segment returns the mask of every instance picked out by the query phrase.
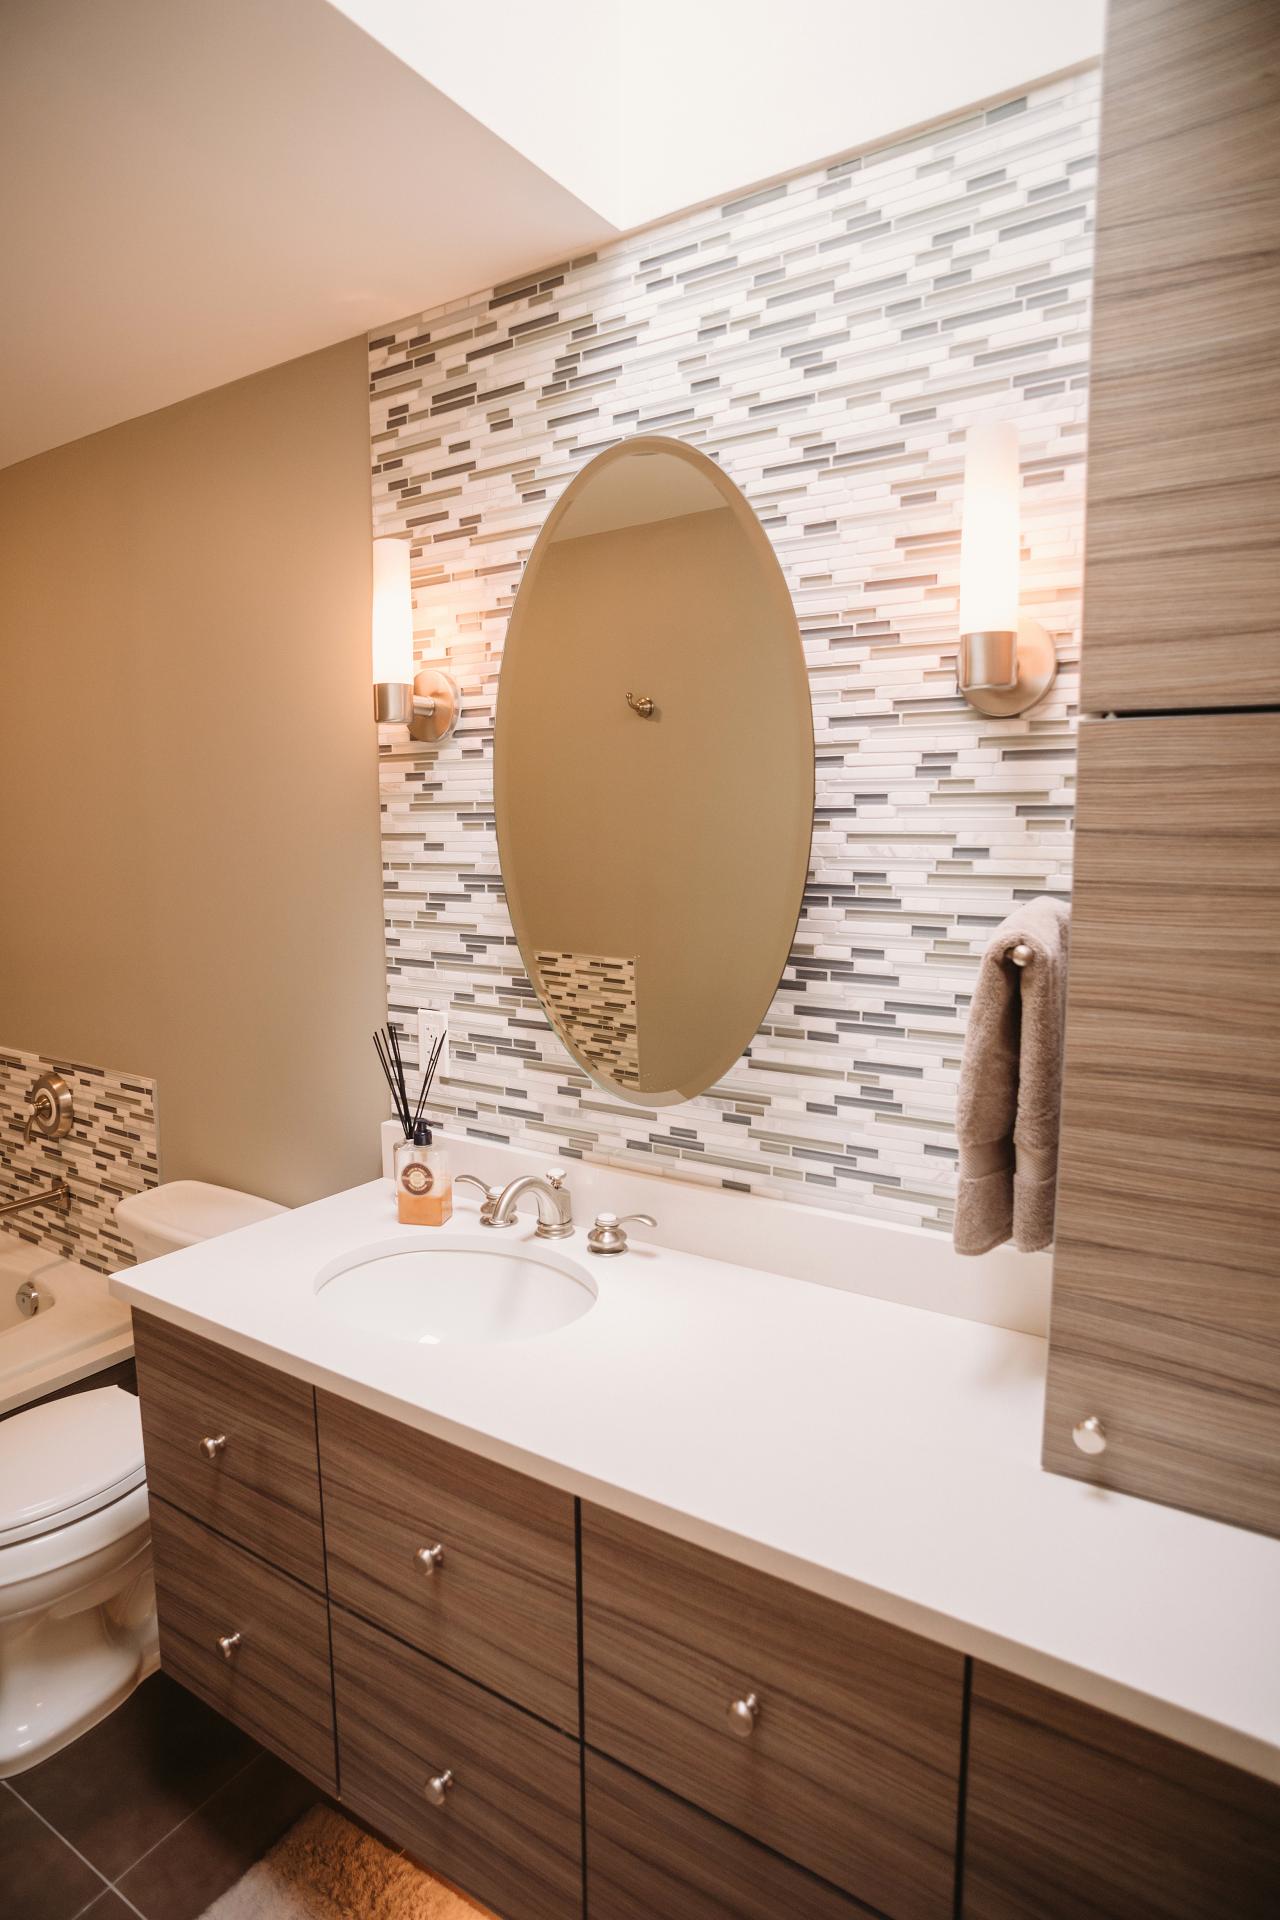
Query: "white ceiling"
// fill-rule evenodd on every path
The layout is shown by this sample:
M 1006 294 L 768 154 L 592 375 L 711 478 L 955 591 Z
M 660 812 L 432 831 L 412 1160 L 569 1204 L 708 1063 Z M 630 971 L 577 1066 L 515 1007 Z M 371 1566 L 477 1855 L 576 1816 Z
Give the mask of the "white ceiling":
M 1106 0 L 642 0 L 557 0 L 552 11 L 526 0 L 483 0 L 482 58 L 474 34 L 441 29 L 452 11 L 413 0 L 332 0 L 400 57 L 620 227 L 628 229 L 906 129 L 1100 56 Z
M 774 0 L 563 0 L 486 0 L 474 12 L 425 0 L 0 0 L 0 465 L 596 245 L 618 231 L 884 137 L 1099 54 L 1104 0 Z
M 0 0 L 0 466 L 583 248 L 614 232 L 606 221 L 321 0 Z

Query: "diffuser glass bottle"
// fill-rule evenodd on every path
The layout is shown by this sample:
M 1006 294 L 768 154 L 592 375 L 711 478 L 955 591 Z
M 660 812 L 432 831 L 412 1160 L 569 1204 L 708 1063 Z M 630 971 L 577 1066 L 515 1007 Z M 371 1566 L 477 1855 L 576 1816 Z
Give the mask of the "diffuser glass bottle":
M 393 1174 L 399 1220 L 406 1225 L 441 1226 L 452 1216 L 452 1177 L 447 1149 L 434 1143 L 431 1129 L 423 1115 L 445 1040 L 441 1033 L 425 1062 L 416 1104 L 410 1105 L 405 1072 L 396 1029 L 390 1025 L 374 1035 L 374 1045 L 395 1106 L 404 1137 L 393 1153 Z
M 397 1143 L 394 1154 L 394 1175 L 399 1219 L 401 1223 L 422 1226 L 442 1226 L 452 1215 L 452 1178 L 447 1148 L 434 1142 L 430 1128 L 425 1121 L 418 1121 L 412 1139 Z

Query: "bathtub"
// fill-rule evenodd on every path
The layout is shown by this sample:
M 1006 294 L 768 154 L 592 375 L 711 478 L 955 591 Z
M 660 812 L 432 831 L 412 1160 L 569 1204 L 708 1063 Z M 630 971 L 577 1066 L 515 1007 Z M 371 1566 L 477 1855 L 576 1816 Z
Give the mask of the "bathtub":
M 129 1309 L 109 1297 L 107 1276 L 22 1241 L 9 1232 L 0 1230 L 0 1415 L 130 1357 L 133 1349 Z M 28 1316 L 23 1313 L 21 1297 L 26 1289 L 38 1296 L 37 1310 Z

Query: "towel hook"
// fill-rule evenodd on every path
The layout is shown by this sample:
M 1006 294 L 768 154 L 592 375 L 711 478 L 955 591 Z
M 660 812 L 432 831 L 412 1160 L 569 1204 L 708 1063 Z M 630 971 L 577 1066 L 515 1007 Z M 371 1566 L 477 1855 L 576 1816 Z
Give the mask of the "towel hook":
M 1014 964 L 1020 968 L 1025 968 L 1033 957 L 1033 950 L 1027 945 L 1021 942 L 1014 946 L 1009 955 Z

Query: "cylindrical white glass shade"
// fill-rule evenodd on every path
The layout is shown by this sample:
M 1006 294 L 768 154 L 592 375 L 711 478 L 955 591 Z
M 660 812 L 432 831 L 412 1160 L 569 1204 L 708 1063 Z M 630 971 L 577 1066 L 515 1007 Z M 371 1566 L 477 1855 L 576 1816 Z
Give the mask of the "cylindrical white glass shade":
M 1017 632 L 1019 600 L 1019 507 L 1020 483 L 1018 433 L 1013 422 L 999 422 L 970 429 L 967 439 L 964 481 L 959 619 L 959 633 Z
M 373 541 L 372 651 L 372 679 L 374 684 L 392 683 L 407 684 L 413 680 L 413 621 L 410 576 L 410 548 L 407 538 L 381 537 Z

